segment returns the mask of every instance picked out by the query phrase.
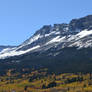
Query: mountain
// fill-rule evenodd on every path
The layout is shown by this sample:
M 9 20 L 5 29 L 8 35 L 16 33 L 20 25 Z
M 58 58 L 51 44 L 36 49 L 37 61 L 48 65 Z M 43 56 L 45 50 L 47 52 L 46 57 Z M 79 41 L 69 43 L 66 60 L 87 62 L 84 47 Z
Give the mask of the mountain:
M 65 72 L 77 72 L 81 71 L 86 72 L 92 72 L 92 15 L 89 15 L 82 18 L 76 19 L 71 20 L 69 24 L 64 23 L 60 24 L 54 24 L 53 26 L 49 25 L 46 25 L 41 28 L 42 29 L 37 30 L 35 34 L 31 37 L 18 46 L 16 47 L 11 48 L 7 49 L 8 48 L 3 49 L 0 53 L 0 62 L 2 66 L 1 69 L 13 68 L 13 67 L 18 69 L 27 68 L 47 68 L 50 70 L 48 71 Z
M 2 50 L 9 49 L 16 47 L 17 46 L 5 46 L 1 45 L 0 48 L 0 53 Z

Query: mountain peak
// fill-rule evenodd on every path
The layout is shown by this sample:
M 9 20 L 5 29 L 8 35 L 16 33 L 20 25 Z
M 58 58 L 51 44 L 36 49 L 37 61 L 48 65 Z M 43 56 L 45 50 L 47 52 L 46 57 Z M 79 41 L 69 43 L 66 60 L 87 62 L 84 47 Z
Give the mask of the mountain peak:
M 70 21 L 69 25 L 69 29 L 73 31 L 77 29 L 83 30 L 86 29 L 92 29 L 92 15 L 89 15 L 78 19 L 74 19 Z

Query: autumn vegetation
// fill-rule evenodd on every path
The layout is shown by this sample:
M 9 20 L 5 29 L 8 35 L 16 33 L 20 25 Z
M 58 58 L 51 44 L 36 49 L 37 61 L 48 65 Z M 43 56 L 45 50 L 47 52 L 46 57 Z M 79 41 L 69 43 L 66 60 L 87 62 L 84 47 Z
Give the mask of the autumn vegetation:
M 0 92 L 92 92 L 92 74 L 90 73 L 80 73 L 82 72 L 74 73 L 62 73 L 58 74 L 52 73 L 48 73 L 48 69 L 46 69 L 34 70 L 34 69 L 30 71 L 29 69 L 22 69 L 21 73 L 17 72 L 15 71 L 17 70 L 11 69 L 9 70 L 7 70 L 6 74 L 0 76 Z

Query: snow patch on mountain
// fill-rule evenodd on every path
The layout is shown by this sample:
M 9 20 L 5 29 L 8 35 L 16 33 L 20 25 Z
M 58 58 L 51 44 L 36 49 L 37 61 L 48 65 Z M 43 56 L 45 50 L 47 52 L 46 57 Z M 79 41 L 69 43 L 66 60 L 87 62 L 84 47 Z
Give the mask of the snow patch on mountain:
M 73 42 L 67 47 L 73 47 L 74 46 L 78 47 L 78 49 L 90 47 L 92 47 L 92 39 L 91 39 L 84 41 L 86 36 L 87 39 L 87 35 L 88 36 L 92 35 L 92 30 L 86 30 L 88 29 L 84 30 L 77 34 L 72 36 L 68 39 L 69 42 Z
M 41 36 L 39 33 L 38 35 L 34 36 L 29 40 L 28 41 L 27 45 L 32 43 L 42 37 Z
M 63 42 L 64 41 L 66 37 L 65 36 L 63 37 L 58 36 L 54 38 L 53 39 L 46 43 L 46 45 L 57 42 Z
M 40 47 L 39 45 L 37 46 L 36 46 L 25 51 L 18 51 L 14 50 L 3 53 L 0 54 L 0 58 L 2 59 L 12 56 L 16 56 L 24 54 L 36 49 Z M 8 50 L 7 48 L 6 52 Z
M 51 33 L 47 34 L 45 34 L 45 37 L 55 34 L 53 35 L 57 34 L 61 34 L 60 33 L 59 31 L 52 31 Z
M 0 53 L 1 54 L 6 53 L 15 49 L 16 49 L 16 47 L 14 48 L 9 48 L 3 49 Z
M 92 35 L 92 30 L 90 30 L 90 31 L 86 29 L 77 34 L 77 36 L 79 36 L 81 38 L 86 37 L 84 36 Z

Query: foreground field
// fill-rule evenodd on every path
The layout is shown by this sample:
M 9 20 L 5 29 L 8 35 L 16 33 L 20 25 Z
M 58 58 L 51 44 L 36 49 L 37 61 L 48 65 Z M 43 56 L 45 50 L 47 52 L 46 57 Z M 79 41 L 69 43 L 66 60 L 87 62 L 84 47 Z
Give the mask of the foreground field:
M 82 74 L 84 73 L 67 73 L 57 74 L 57 75 L 53 73 L 52 74 L 48 74 L 46 69 L 38 71 L 36 71 L 36 70 L 29 73 L 28 74 L 27 70 L 22 70 L 25 72 L 21 74 L 12 72 L 14 70 L 9 70 L 6 75 L 0 76 L 0 92 L 92 92 L 92 74 L 90 73 Z

